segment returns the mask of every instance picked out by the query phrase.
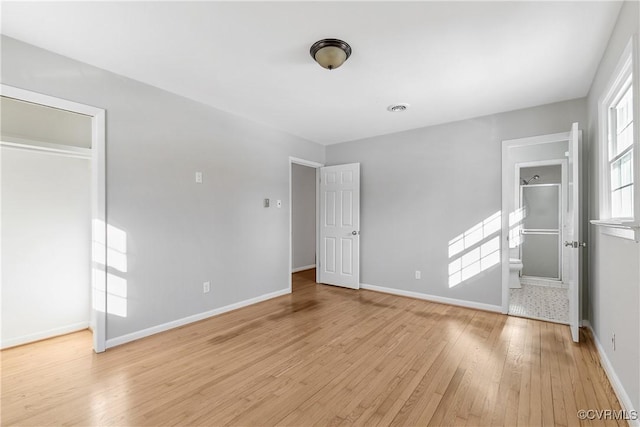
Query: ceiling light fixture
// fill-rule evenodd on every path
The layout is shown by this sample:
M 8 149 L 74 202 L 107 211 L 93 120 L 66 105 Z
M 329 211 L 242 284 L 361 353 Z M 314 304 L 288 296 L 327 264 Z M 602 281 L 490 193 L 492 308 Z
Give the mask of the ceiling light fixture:
M 332 70 L 339 67 L 350 57 L 352 50 L 348 43 L 338 39 L 324 39 L 316 42 L 310 47 L 310 54 L 319 65 L 326 69 Z
M 391 112 L 402 112 L 408 109 L 409 108 L 409 104 L 405 103 L 402 103 L 398 104 L 393 104 L 387 107 L 387 110 Z

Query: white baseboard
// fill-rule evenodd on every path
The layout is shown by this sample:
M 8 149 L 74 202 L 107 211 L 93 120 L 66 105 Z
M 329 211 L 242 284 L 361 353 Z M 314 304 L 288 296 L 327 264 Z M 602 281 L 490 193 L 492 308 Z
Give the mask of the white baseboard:
M 253 298 L 201 313 L 189 316 L 145 329 L 118 337 L 106 340 L 106 348 L 110 348 L 152 335 L 211 317 L 277 297 L 290 293 L 289 289 L 280 290 Z
M 502 311 L 502 306 L 457 299 L 431 295 L 427 294 L 384 287 L 361 283 L 360 286 L 363 289 L 403 296 L 415 298 L 434 302 L 441 303 L 469 308 L 501 313 Z
M 316 264 L 311 264 L 313 265 L 310 265 L 299 267 L 292 268 L 292 273 L 294 273 L 302 271 L 311 269 L 316 268 Z
M 618 399 L 623 409 L 629 413 L 633 411 L 637 411 L 622 384 L 605 352 L 603 347 L 593 329 L 592 326 L 588 320 L 583 320 L 582 324 L 589 329 L 592 335 L 602 363 L 602 365 Z M 640 427 L 640 420 L 629 420 L 629 425 L 632 426 Z M 606 410 L 610 408 L 602 408 Z
M 75 332 L 89 328 L 89 321 L 85 322 L 80 322 L 40 332 L 7 339 L 3 339 L 0 345 L 1 350 L 12 347 L 46 339 Z

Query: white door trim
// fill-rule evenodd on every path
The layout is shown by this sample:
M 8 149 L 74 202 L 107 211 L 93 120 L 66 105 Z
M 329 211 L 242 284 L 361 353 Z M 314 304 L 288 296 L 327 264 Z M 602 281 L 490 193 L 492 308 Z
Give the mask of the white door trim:
M 106 111 L 102 109 L 10 86 L 0 83 L 0 95 L 24 101 L 60 109 L 89 116 L 92 124 L 91 173 L 92 240 L 92 278 L 91 280 L 92 296 L 91 324 L 93 328 L 93 349 L 97 353 L 105 351 L 106 335 L 106 311 L 96 310 L 95 305 L 96 296 L 104 297 L 104 305 L 106 309 L 106 289 L 98 293 L 100 284 L 106 284 L 106 266 L 97 264 L 93 260 L 100 259 L 106 260 L 107 253 L 106 218 L 106 208 L 105 129 L 105 121 Z
M 316 169 L 316 259 L 319 252 L 319 217 L 320 213 L 319 208 L 319 168 L 324 167 L 324 164 L 290 156 L 289 159 L 289 252 L 288 285 L 289 293 L 292 293 L 292 279 L 291 274 L 293 266 L 292 265 L 292 237 L 293 239 L 292 230 L 292 164 L 296 164 L 309 167 Z M 318 270 L 316 270 L 316 282 L 318 282 Z
M 507 179 L 510 171 L 509 161 L 509 150 L 513 148 L 536 145 L 568 141 L 570 137 L 570 132 L 559 133 L 507 140 L 502 140 L 502 206 L 501 210 L 502 226 L 501 249 L 502 281 L 502 312 L 507 315 L 509 307 L 509 244 L 508 240 L 509 232 L 509 212 L 510 206 L 513 206 L 515 190 L 511 181 Z

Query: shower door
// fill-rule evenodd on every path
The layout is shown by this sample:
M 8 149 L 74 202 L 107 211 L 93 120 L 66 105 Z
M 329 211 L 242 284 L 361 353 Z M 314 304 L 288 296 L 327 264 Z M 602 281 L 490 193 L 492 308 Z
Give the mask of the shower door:
M 562 264 L 561 231 L 561 184 L 535 184 L 533 185 L 521 185 L 520 190 L 520 203 L 524 213 L 522 233 L 523 242 L 520 247 L 520 255 L 523 265 L 522 276 L 548 279 L 553 280 L 561 280 Z

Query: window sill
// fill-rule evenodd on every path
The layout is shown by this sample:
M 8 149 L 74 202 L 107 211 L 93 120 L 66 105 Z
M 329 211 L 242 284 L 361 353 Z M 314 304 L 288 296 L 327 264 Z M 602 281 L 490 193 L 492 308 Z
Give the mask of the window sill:
M 615 220 L 591 220 L 590 223 L 599 227 L 600 227 L 602 233 L 616 237 L 638 242 L 640 238 L 640 222 L 628 220 L 627 221 Z

